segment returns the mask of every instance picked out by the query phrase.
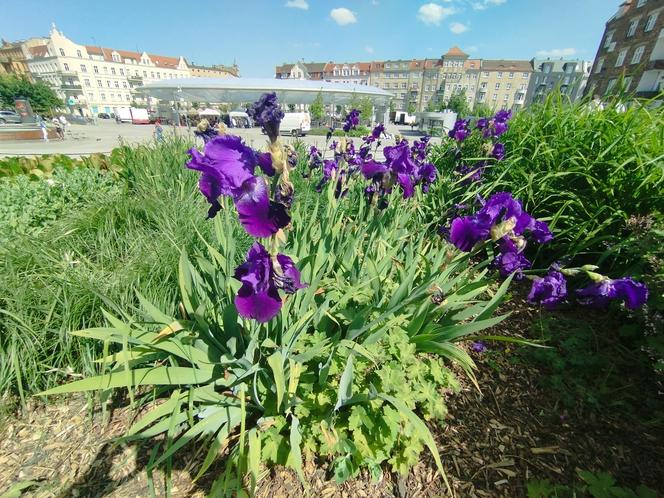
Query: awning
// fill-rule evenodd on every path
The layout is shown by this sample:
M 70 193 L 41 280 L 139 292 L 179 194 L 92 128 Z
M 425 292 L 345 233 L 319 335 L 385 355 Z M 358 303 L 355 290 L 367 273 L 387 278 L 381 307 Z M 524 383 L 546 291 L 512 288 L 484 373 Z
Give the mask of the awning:
M 213 109 L 207 108 L 198 112 L 199 116 L 219 116 L 222 114 L 218 111 Z
M 354 98 L 370 98 L 375 105 L 387 106 L 394 95 L 382 89 L 372 86 L 349 83 L 333 83 L 324 81 L 310 80 L 253 78 L 183 78 L 152 82 L 135 89 L 139 93 L 167 101 L 210 102 L 254 102 L 265 92 L 276 92 L 280 102 L 288 104 L 311 104 L 320 92 L 325 104 L 347 104 Z

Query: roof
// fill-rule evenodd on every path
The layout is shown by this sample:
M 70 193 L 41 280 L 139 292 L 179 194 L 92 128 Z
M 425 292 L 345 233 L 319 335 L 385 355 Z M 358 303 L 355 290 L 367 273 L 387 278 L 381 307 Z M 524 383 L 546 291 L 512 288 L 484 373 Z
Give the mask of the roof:
M 309 73 L 320 73 L 324 72 L 327 63 L 316 63 L 312 62 L 308 63 L 302 62 L 298 62 L 297 64 L 303 65 Z M 296 64 L 285 64 L 275 67 L 275 73 L 279 74 L 282 73 L 289 73 Z
M 47 57 L 49 56 L 48 47 L 47 45 L 39 45 L 37 46 L 31 47 L 29 48 L 30 54 L 34 57 Z
M 469 55 L 464 52 L 457 46 L 453 46 L 453 47 L 449 49 L 447 53 L 442 56 L 444 57 L 466 57 L 466 59 Z
M 113 62 L 112 53 L 115 52 L 120 56 L 122 60 L 127 59 L 132 59 L 138 61 L 141 59 L 142 53 L 133 51 L 120 50 L 111 48 L 85 45 L 88 54 L 98 55 L 102 55 L 105 61 Z M 162 56 L 160 55 L 147 53 L 147 55 L 156 66 L 170 68 L 176 68 L 180 61 L 179 57 Z
M 471 70 L 475 69 L 479 70 L 481 66 L 481 59 L 467 59 L 464 63 L 464 68 L 467 69 L 471 69 Z
M 279 79 L 263 78 L 179 78 L 153 82 L 137 88 L 135 91 L 161 99 L 171 100 L 175 92 L 186 101 L 197 102 L 248 102 L 258 100 L 264 92 L 275 92 L 282 103 L 308 104 L 315 100 L 319 92 L 323 95 L 324 102 L 342 104 L 350 102 L 354 95 L 371 98 L 375 103 L 386 105 L 393 96 L 390 92 L 373 86 L 353 83 L 334 83 L 316 80 Z
M 487 71 L 509 71 L 532 72 L 533 68 L 530 61 L 520 60 L 482 60 L 481 69 Z

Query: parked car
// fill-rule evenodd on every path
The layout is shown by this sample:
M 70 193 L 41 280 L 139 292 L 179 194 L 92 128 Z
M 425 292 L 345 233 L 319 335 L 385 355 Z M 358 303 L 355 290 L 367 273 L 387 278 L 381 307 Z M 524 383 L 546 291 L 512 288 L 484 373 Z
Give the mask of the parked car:
M 21 118 L 16 112 L 9 110 L 2 110 L 0 113 L 0 124 L 17 124 L 22 122 Z
M 280 134 L 288 134 L 294 136 L 304 136 L 311 130 L 311 118 L 309 112 L 288 112 L 285 113 L 280 125 Z
M 111 116 L 107 113 L 98 113 L 97 116 L 100 119 L 111 119 Z
M 64 114 L 65 119 L 71 124 L 75 124 L 86 125 L 91 121 L 87 118 L 79 115 L 73 114 Z

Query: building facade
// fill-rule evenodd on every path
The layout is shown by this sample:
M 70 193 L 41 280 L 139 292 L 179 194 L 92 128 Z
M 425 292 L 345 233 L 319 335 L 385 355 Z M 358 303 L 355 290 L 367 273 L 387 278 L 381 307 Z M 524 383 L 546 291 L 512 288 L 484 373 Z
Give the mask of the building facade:
M 592 64 L 588 61 L 572 60 L 533 59 L 531 63 L 533 71 L 526 96 L 526 103 L 541 102 L 555 89 L 559 89 L 560 93 L 569 97 L 570 101 L 574 102 L 583 96 L 588 80 Z
M 192 63 L 186 63 L 189 69 L 192 77 L 215 78 L 227 78 L 238 77 L 240 76 L 239 67 L 235 64 L 231 66 L 218 65 L 208 66 L 196 65 Z
M 605 30 L 596 55 L 585 93 L 593 97 L 600 97 L 612 94 L 617 90 L 634 91 L 646 97 L 662 90 L 661 72 L 664 68 L 664 63 L 661 39 L 664 27 L 664 0 L 625 0 L 619 7 L 618 11 L 606 24 Z M 623 82 L 623 88 L 618 88 L 619 81 Z
M 321 78 L 330 81 L 372 85 L 388 91 L 394 94 L 393 105 L 395 110 L 417 112 L 443 107 L 456 93 L 465 92 L 467 102 L 472 109 L 478 102 L 495 109 L 507 108 L 517 110 L 524 106 L 533 68 L 531 61 L 498 61 L 474 59 L 457 47 L 453 47 L 438 59 L 387 60 L 368 63 L 326 63 Z M 276 78 L 287 78 L 322 79 L 312 70 L 317 66 L 314 62 L 278 65 L 275 70 Z
M 30 38 L 30 39 L 14 42 L 8 42 L 2 39 L 2 45 L 0 45 L 0 74 L 12 74 L 24 77 L 34 81 L 28 67 L 27 63 L 31 56 L 30 49 L 37 46 L 43 45 L 47 43 L 47 39 L 43 38 Z
M 299 79 L 324 80 L 324 76 L 326 63 L 312 63 L 298 62 L 294 64 L 284 64 L 275 68 L 275 79 Z

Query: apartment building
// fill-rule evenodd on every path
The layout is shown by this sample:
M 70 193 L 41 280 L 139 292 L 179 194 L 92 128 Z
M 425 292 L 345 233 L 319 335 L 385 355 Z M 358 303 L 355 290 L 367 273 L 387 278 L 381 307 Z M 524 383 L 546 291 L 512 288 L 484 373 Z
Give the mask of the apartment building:
M 275 67 L 275 79 L 299 79 L 324 80 L 324 78 L 326 63 L 312 63 L 298 62 L 294 64 L 285 64 Z
M 134 93 L 134 89 L 146 83 L 166 79 L 190 77 L 191 73 L 183 57 L 173 57 L 78 44 L 70 40 L 53 26 L 49 34 L 48 43 L 30 48 L 31 57 L 27 63 L 33 77 L 50 85 L 61 98 L 74 110 L 84 115 L 95 115 L 101 112 L 113 113 L 115 108 L 130 105 L 133 100 L 144 103 L 143 97 Z
M 478 87 L 473 105 L 480 104 L 486 105 L 495 110 L 502 109 L 509 109 L 517 111 L 523 108 L 526 103 L 526 96 L 533 69 L 530 61 L 514 60 L 482 60 L 478 78 Z
M 590 75 L 591 63 L 587 61 L 577 60 L 553 60 L 548 59 L 533 59 L 531 63 L 533 71 L 526 96 L 526 103 L 541 102 L 555 89 L 559 89 L 562 94 L 567 95 L 572 103 L 583 96 Z
M 604 33 L 597 52 L 585 93 L 594 97 L 606 96 L 617 90 L 618 83 L 622 78 L 625 91 L 636 91 L 638 96 L 652 96 L 663 89 L 662 72 L 664 68 L 664 52 L 661 39 L 664 35 L 664 0 L 626 0 L 620 5 L 616 14 L 607 21 Z
M 47 39 L 43 38 L 30 38 L 30 39 L 14 42 L 10 42 L 3 40 L 0 46 L 0 74 L 13 74 L 19 76 L 23 76 L 33 81 L 32 75 L 30 74 L 27 62 L 31 56 L 30 49 L 37 46 L 43 45 L 47 43 Z
M 330 62 L 324 66 L 324 79 L 329 82 L 348 83 L 363 85 L 368 85 L 370 77 L 371 63 L 367 62 L 358 62 L 338 63 Z
M 226 78 L 239 77 L 239 67 L 235 64 L 231 66 L 219 65 L 206 66 L 200 65 L 196 65 L 192 63 L 187 63 L 192 77 L 217 78 Z

